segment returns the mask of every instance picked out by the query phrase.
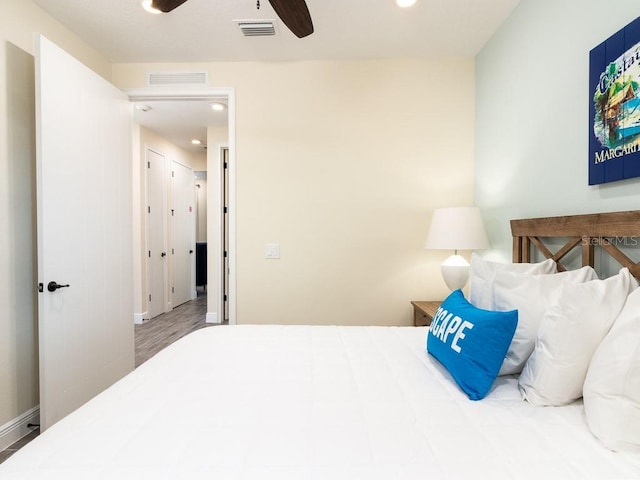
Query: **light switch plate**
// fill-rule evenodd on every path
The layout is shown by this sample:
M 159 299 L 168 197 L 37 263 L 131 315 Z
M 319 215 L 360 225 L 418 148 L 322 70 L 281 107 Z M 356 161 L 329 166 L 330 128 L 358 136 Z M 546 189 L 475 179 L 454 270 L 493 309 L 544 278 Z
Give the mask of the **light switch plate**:
M 265 244 L 265 258 L 268 259 L 279 259 L 280 257 L 280 245 L 278 244 Z

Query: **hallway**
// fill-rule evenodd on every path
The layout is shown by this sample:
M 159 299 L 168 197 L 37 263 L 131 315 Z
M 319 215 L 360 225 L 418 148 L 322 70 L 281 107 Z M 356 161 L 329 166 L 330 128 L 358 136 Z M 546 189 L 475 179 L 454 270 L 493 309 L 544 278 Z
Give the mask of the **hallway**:
M 158 316 L 140 325 L 135 325 L 135 364 L 136 368 L 161 350 L 180 338 L 196 330 L 214 325 L 205 323 L 207 297 L 205 292 L 199 289 L 197 298 L 175 308 L 171 311 Z

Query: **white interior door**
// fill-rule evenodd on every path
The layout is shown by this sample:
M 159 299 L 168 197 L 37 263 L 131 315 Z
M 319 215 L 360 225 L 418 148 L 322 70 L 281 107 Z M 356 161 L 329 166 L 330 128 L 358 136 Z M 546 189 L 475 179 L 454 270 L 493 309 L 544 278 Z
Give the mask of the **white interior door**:
M 167 260 L 167 228 L 166 224 L 167 210 L 167 187 L 166 160 L 165 156 L 154 150 L 147 148 L 146 152 L 147 168 L 146 182 L 147 186 L 147 241 L 148 309 L 149 318 L 153 318 L 170 310 L 168 303 Z
M 37 156 L 37 230 L 38 274 L 41 290 L 38 301 L 41 425 L 44 430 L 132 370 L 134 366 L 133 304 L 132 293 L 131 105 L 127 96 L 43 37 L 38 37 L 36 64 Z M 52 281 L 64 287 L 54 289 Z
M 195 258 L 195 243 L 194 239 L 196 218 L 195 211 L 194 173 L 192 169 L 174 161 L 172 166 L 171 185 L 172 206 L 171 210 L 172 232 L 172 306 L 176 307 L 194 298 L 195 286 L 194 266 Z

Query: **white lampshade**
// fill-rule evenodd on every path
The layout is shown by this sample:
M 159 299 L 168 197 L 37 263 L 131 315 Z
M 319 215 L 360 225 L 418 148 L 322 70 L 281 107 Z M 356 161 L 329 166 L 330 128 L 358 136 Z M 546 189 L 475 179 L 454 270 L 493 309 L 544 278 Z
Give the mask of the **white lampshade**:
M 469 264 L 466 259 L 457 254 L 457 250 L 479 250 L 489 248 L 489 244 L 483 223 L 479 208 L 475 207 L 453 207 L 435 209 L 425 244 L 425 249 L 437 249 L 454 250 L 454 255 L 450 256 L 442 263 L 441 268 L 444 280 L 448 287 L 452 290 L 464 287 L 468 279 L 469 271 Z

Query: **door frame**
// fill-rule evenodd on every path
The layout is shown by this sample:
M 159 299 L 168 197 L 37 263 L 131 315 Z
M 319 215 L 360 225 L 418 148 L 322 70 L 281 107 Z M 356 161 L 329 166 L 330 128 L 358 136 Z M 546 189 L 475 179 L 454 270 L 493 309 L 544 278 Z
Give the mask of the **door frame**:
M 124 93 L 128 95 L 131 101 L 174 100 L 192 100 L 215 101 L 223 97 L 227 98 L 228 118 L 228 145 L 229 150 L 228 169 L 228 189 L 229 241 L 228 260 L 229 270 L 227 279 L 229 290 L 228 297 L 229 321 L 230 325 L 236 324 L 236 156 L 236 114 L 235 89 L 230 87 L 218 88 L 214 87 L 208 88 L 160 87 L 143 87 L 145 88 L 123 89 Z M 222 323 L 223 310 L 224 306 L 218 302 L 223 298 L 221 276 L 225 274 L 222 270 L 222 265 L 218 264 L 214 272 L 207 268 L 207 277 L 215 274 L 218 281 L 216 292 L 207 291 L 207 311 L 206 318 L 208 323 Z M 207 210 L 212 209 L 220 218 L 221 205 L 219 195 L 207 195 Z M 220 259 L 224 253 L 223 246 L 218 242 L 215 258 Z M 224 180 L 218 176 L 215 186 L 220 191 Z M 219 228 L 220 219 L 219 217 L 214 227 Z M 211 308 L 215 307 L 216 311 L 210 312 Z M 220 168 L 218 155 L 217 161 Z
M 223 143 L 216 146 L 219 167 L 218 176 L 219 181 L 217 183 L 219 200 L 218 221 L 218 240 L 220 247 L 218 259 L 220 266 L 218 280 L 219 284 L 218 293 L 218 301 L 219 309 L 217 323 L 222 323 L 226 320 L 225 316 L 229 316 L 229 324 L 231 324 L 230 303 L 231 294 L 229 282 L 230 278 L 224 271 L 224 266 L 227 265 L 230 271 L 235 269 L 230 267 L 230 255 L 231 245 L 230 226 L 232 209 L 229 204 L 230 203 L 229 178 L 231 161 L 230 156 L 231 150 L 228 143 Z M 225 261 L 225 244 L 229 243 L 229 247 L 227 253 L 228 257 Z M 224 166 L 225 158 L 225 151 L 227 151 L 227 167 Z M 228 216 L 229 221 L 225 223 L 225 215 Z M 225 299 L 225 289 L 228 293 L 226 301 Z

